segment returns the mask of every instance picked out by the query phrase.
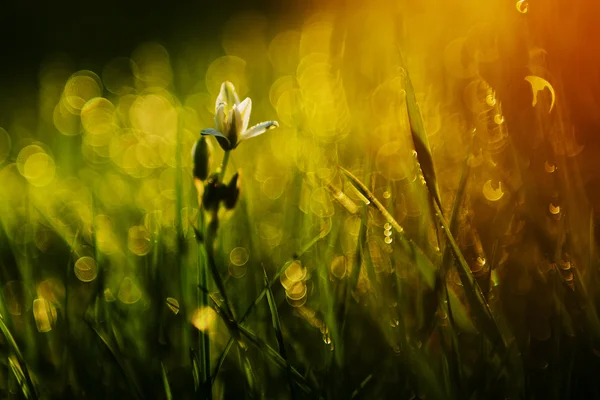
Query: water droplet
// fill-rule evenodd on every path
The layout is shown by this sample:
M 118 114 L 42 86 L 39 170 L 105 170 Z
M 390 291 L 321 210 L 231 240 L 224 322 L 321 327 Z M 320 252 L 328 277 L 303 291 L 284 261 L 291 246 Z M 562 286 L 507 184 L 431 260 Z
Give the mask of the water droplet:
M 556 206 L 551 203 L 549 205 L 549 209 L 550 213 L 554 215 L 558 215 L 559 214 L 561 210 L 560 211 L 560 206 Z
M 386 230 L 390 230 L 392 229 L 392 225 L 389 223 L 385 223 L 384 225 L 384 229 Z
M 390 237 L 386 237 L 384 240 L 386 244 L 391 244 L 392 242 L 392 238 Z
M 528 12 L 528 1 L 524 0 L 519 0 L 518 2 L 517 0 L 516 7 L 517 11 L 524 14 Z
M 496 114 L 494 117 L 494 122 L 499 125 L 503 123 L 504 121 L 504 116 L 500 114 Z
M 556 168 L 556 165 L 553 163 L 549 163 L 551 162 L 546 161 L 544 166 L 545 170 L 547 173 L 551 173 L 555 172 Z
M 383 192 L 383 198 L 388 199 L 391 197 L 391 193 L 390 192 L 386 190 L 386 191 Z
M 390 237 L 392 235 L 392 231 L 390 230 L 386 230 L 385 229 L 384 234 L 386 237 Z

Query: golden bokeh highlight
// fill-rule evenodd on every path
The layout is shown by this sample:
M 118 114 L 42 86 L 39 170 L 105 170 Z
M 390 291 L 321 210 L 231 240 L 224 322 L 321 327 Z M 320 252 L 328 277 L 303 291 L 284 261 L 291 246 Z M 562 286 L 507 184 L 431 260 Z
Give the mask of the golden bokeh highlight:
M 203 307 L 195 310 L 192 315 L 191 320 L 193 326 L 200 331 L 205 332 L 209 332 L 214 330 L 216 322 L 217 317 L 217 313 L 213 308 L 209 307 Z
M 119 300 L 123 303 L 127 305 L 131 305 L 137 303 L 142 298 L 142 293 L 140 289 L 136 283 L 130 276 L 124 278 L 120 284 L 117 296 Z
M 48 332 L 52 330 L 56 323 L 57 315 L 56 307 L 52 303 L 45 299 L 41 298 L 38 298 L 33 301 L 33 313 L 36 325 L 38 331 L 43 333 Z
M 93 257 L 86 256 L 81 257 L 75 262 L 74 269 L 75 276 L 81 281 L 86 283 L 91 282 L 96 278 L 98 273 L 97 264 Z
M 54 179 L 56 171 L 56 167 L 53 159 L 41 146 L 34 144 L 25 147 L 20 151 L 17 157 L 17 166 L 22 176 L 26 178 L 31 185 L 38 187 L 46 186 Z
M 74 114 L 79 114 L 86 103 L 93 98 L 102 96 L 103 90 L 102 84 L 100 79 L 94 72 L 87 70 L 82 70 L 72 75 L 65 84 L 62 101 L 63 101 L 68 110 Z

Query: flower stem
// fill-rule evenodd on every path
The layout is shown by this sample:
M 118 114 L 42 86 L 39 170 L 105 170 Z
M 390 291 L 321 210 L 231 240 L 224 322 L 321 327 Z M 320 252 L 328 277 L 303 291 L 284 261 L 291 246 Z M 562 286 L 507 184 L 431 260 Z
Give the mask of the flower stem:
M 223 160 L 218 170 L 218 174 L 219 182 L 222 182 L 225 173 L 229 158 L 230 152 L 229 150 L 228 150 L 224 152 Z

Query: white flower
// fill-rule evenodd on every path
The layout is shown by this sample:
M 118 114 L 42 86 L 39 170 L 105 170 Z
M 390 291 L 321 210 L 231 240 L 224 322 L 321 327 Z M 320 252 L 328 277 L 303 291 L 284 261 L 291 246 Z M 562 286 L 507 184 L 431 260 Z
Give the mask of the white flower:
M 221 86 L 220 92 L 215 105 L 215 128 L 202 129 L 201 134 L 215 136 L 222 148 L 226 151 L 235 149 L 241 142 L 262 134 L 267 130 L 275 128 L 279 126 L 278 121 L 268 121 L 260 123 L 248 128 L 252 106 L 252 102 L 250 98 L 246 98 L 240 102 L 234 86 L 231 82 L 225 81 Z

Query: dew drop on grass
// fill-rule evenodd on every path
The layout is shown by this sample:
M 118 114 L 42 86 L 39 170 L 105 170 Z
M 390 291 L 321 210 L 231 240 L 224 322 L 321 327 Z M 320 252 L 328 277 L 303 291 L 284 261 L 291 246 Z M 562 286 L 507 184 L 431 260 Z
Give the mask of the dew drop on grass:
M 391 237 L 386 237 L 384 240 L 386 244 L 391 244 L 392 242 L 393 241 Z
M 499 125 L 503 123 L 504 121 L 504 116 L 500 114 L 496 114 L 494 117 L 494 122 Z
M 92 282 L 96 277 L 98 272 L 97 267 L 96 261 L 91 257 L 87 256 L 83 256 L 78 259 L 75 263 L 74 268 L 74 272 L 76 276 L 80 281 L 85 282 Z

